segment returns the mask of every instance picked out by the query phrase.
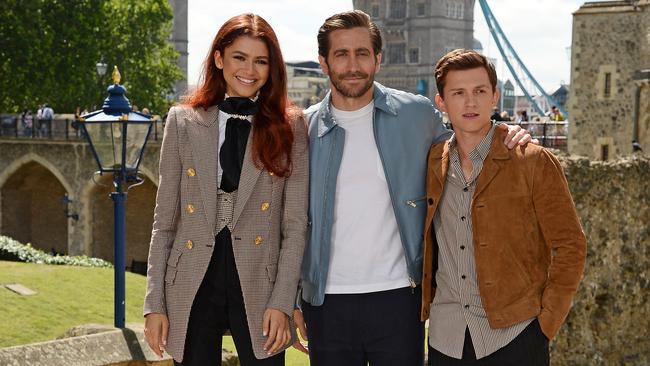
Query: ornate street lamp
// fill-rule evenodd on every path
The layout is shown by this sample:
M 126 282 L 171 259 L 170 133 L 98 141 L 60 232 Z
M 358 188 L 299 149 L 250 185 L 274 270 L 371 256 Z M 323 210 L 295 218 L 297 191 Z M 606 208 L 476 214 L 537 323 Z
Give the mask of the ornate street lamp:
M 95 66 L 98 77 L 99 95 L 100 101 L 102 97 L 102 92 L 103 78 L 107 71 L 107 69 L 108 65 L 102 60 L 98 62 L 97 62 Z
M 96 63 L 96 71 L 97 73 L 100 78 L 104 76 L 106 74 L 107 68 L 108 65 L 104 62 L 102 61 L 100 61 Z
M 141 113 L 132 111 L 129 101 L 125 96 L 126 89 L 119 84 L 121 77 L 116 65 L 112 75 L 114 84 L 108 87 L 109 96 L 105 99 L 102 109 L 87 114 L 80 117 L 79 124 L 83 134 L 87 139 L 91 150 L 99 168 L 96 174 L 112 173 L 115 191 L 110 194 L 114 202 L 114 233 L 115 311 L 115 327 L 124 329 L 125 317 L 125 207 L 128 189 L 143 182 L 137 175 L 142 156 L 151 130 L 152 122 L 150 117 Z

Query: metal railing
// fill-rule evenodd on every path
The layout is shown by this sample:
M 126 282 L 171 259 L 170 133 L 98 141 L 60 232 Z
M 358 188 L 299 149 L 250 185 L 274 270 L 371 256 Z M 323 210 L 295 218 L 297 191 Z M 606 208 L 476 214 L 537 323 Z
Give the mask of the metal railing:
M 74 118 L 60 118 L 54 119 L 49 123 L 46 121 L 38 121 L 34 118 L 33 128 L 29 129 L 21 123 L 19 115 L 0 115 L 0 138 L 25 139 L 43 139 L 63 141 L 85 141 L 80 130 L 75 122 Z M 542 146 L 565 150 L 567 149 L 568 121 L 555 122 L 541 120 L 543 121 L 533 121 L 518 123 L 521 127 L 529 131 L 533 138 L 537 138 Z M 150 140 L 157 141 L 163 137 L 164 121 L 154 118 Z M 512 125 L 518 124 L 514 122 L 505 122 Z
M 9 114 L 0 115 L 0 138 L 5 139 L 33 139 L 61 141 L 86 141 L 83 137 L 77 121 L 73 118 L 56 118 L 49 121 L 33 119 L 31 128 L 23 124 L 19 115 Z M 164 123 L 154 118 L 153 122 L 150 140 L 156 141 L 163 136 Z
M 555 122 L 553 121 L 533 121 L 531 122 L 522 122 L 518 124 L 530 133 L 532 137 L 538 139 L 541 145 L 545 147 L 549 147 L 562 150 L 567 150 L 568 121 Z M 515 125 L 515 122 L 508 122 L 508 124 Z

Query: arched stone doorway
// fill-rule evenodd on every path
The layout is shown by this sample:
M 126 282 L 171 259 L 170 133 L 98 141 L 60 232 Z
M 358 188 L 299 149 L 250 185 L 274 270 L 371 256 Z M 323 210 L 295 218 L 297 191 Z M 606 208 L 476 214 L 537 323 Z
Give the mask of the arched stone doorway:
M 126 263 L 127 269 L 142 273 L 145 272 L 152 226 L 157 188 L 151 180 L 146 177 L 144 183 L 131 189 L 128 193 L 128 198 L 126 202 Z M 97 180 L 103 185 L 95 185 L 89 197 L 90 211 L 90 220 L 92 235 L 91 247 L 93 256 L 114 262 L 114 238 L 113 234 L 114 224 L 114 205 L 110 195 L 113 189 L 110 175 L 106 175 Z
M 64 198 L 66 194 L 66 190 L 63 185 L 52 172 L 42 165 L 33 160 L 21 166 L 8 177 L 1 189 L 2 215 L 2 234 L 13 238 L 23 243 L 31 243 L 33 247 L 49 252 L 68 254 L 68 219 L 64 211 Z

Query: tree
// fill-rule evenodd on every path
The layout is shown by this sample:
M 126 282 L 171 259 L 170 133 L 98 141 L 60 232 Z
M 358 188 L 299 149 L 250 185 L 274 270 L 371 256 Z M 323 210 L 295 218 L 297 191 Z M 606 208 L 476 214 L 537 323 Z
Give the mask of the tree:
M 172 12 L 167 0 L 3 0 L 0 4 L 0 112 L 17 112 L 25 107 L 35 109 L 37 105 L 46 102 L 52 105 L 59 112 L 73 112 L 77 107 L 98 108 L 106 96 L 106 88 L 110 82 L 110 74 L 114 64 L 118 66 L 131 103 L 162 114 L 171 103 L 168 96 L 172 94 L 175 82 L 183 77 L 176 63 L 178 55 L 169 41 L 172 27 Z M 109 65 L 107 75 L 99 81 L 95 69 L 95 64 L 102 59 Z

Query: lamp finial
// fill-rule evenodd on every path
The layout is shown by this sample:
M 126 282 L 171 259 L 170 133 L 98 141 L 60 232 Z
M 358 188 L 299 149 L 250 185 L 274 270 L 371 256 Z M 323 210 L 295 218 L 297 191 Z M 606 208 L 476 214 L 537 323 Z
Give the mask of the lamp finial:
M 121 80 L 121 75 L 118 69 L 117 65 L 115 65 L 112 73 L 112 77 L 114 84 L 119 84 Z

